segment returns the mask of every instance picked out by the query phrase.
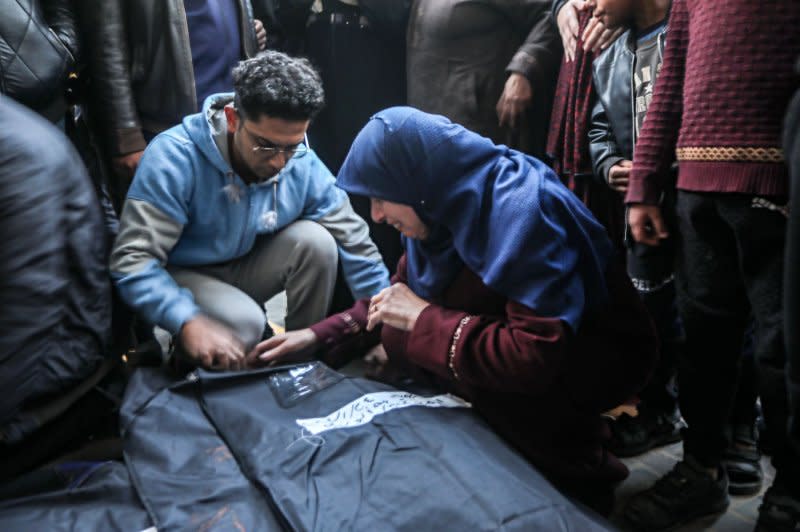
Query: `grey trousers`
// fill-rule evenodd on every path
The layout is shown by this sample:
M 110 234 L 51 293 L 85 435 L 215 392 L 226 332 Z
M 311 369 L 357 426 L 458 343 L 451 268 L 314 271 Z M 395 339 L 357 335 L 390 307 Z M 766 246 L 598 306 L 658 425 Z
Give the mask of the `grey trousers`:
M 314 221 L 298 220 L 277 233 L 258 237 L 253 248 L 247 255 L 226 263 L 192 268 L 168 266 L 167 270 L 180 286 L 191 291 L 197 304 L 207 316 L 229 326 L 249 350 L 261 339 L 266 323 L 264 302 L 283 290 L 287 292 L 286 330 L 293 330 L 306 327 L 326 317 L 330 305 L 337 274 L 338 253 L 336 243 L 328 231 Z

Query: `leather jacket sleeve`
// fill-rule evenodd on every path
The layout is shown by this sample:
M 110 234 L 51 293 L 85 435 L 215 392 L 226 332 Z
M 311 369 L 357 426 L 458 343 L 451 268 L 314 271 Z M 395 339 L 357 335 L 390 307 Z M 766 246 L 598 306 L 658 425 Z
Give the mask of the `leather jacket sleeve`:
M 595 178 L 606 183 L 608 182 L 608 173 L 611 167 L 617 164 L 624 159 L 618 147 L 612 130 L 607 117 L 605 109 L 601 101 L 597 100 L 592 110 L 588 134 L 589 140 L 589 149 L 593 167 Z
M 146 146 L 132 90 L 130 71 L 130 55 L 126 34 L 124 12 L 124 0 L 80 0 L 78 13 L 81 30 L 86 39 L 86 48 L 85 59 L 88 64 L 92 81 L 93 113 L 98 119 L 111 156 L 118 156 L 143 150 Z
M 252 4 L 249 0 L 243 0 L 240 4 L 242 11 L 242 28 L 241 28 L 243 44 L 243 53 L 245 58 L 251 58 L 258 54 L 259 50 L 254 24 L 254 20 L 257 18 L 254 13 L 254 8 Z M 199 101 L 197 105 L 202 105 Z
M 75 64 L 81 61 L 80 54 L 81 49 L 78 30 L 74 7 L 71 0 L 43 0 L 42 5 L 42 9 L 43 15 L 49 26 L 71 54 Z
M 526 25 L 523 30 L 528 32 L 525 41 L 514 56 L 506 69 L 507 72 L 515 72 L 526 76 L 530 81 L 535 91 L 537 84 L 545 83 L 554 84 L 561 57 L 561 40 L 554 20 L 550 12 L 550 0 L 536 0 L 520 3 L 525 11 L 518 15 L 511 13 L 511 20 L 524 21 Z
M 554 19 L 556 19 L 561 8 L 566 4 L 567 0 L 553 0 L 552 5 L 552 14 Z

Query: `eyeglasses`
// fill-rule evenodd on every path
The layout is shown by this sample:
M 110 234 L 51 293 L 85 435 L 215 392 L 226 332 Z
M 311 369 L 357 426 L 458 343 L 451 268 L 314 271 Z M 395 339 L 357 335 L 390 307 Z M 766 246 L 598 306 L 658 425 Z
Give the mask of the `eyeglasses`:
M 268 141 L 264 139 L 255 140 L 258 138 L 244 127 L 242 127 L 247 134 L 253 146 L 252 151 L 257 153 L 266 159 L 272 159 L 280 153 L 285 155 L 287 159 L 292 158 L 299 158 L 305 156 L 310 149 L 307 135 L 304 135 L 304 140 L 295 145 L 285 146 L 267 145 Z

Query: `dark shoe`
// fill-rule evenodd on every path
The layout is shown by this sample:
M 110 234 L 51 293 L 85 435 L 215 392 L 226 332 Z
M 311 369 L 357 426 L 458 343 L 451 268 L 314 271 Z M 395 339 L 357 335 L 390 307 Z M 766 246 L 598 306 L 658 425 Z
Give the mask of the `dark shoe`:
M 755 532 L 795 532 L 800 529 L 800 500 L 791 496 L 788 491 L 777 485 L 773 485 L 767 491 L 759 508 L 759 514 L 755 530 Z
M 733 495 L 752 495 L 758 493 L 761 489 L 763 481 L 763 471 L 761 465 L 761 454 L 758 449 L 755 428 L 745 425 L 738 425 L 733 428 L 733 440 L 730 446 L 723 455 L 723 466 L 726 470 L 729 480 L 729 493 Z
M 671 413 L 657 412 L 649 412 L 643 408 L 638 417 L 631 417 L 625 414 L 611 424 L 612 434 L 612 439 L 608 446 L 609 450 L 617 456 L 623 458 L 636 456 L 654 448 L 680 441 L 681 437 L 680 428 L 680 417 L 677 410 Z
M 689 456 L 685 460 L 678 462 L 672 470 L 656 482 L 651 488 L 633 496 L 626 505 L 623 514 L 625 520 L 633 529 L 651 532 L 667 530 L 704 516 L 724 512 L 729 504 L 727 477 L 723 468 L 719 469 L 718 479 L 713 479 L 702 466 Z

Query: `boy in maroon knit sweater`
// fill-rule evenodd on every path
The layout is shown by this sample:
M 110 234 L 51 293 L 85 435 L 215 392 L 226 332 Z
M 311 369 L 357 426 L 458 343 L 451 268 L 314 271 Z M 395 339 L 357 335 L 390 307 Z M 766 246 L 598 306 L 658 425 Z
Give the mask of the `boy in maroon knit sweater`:
M 719 464 L 726 445 L 725 422 L 732 406 L 737 377 L 742 339 L 751 308 L 758 324 L 756 354 L 764 414 L 774 445 L 773 461 L 778 473 L 761 506 L 757 530 L 794 530 L 800 519 L 800 456 L 786 438 L 788 409 L 781 301 L 784 239 L 787 211 L 788 177 L 780 141 L 781 121 L 793 89 L 792 59 L 800 52 L 800 2 L 792 0 L 749 1 L 675 0 L 671 11 L 670 30 L 662 68 L 635 152 L 626 200 L 632 234 L 637 241 L 654 246 L 668 236 L 659 204 L 668 182 L 669 167 L 677 154 L 679 171 L 677 184 L 678 254 L 676 281 L 686 336 L 685 350 L 678 365 L 681 410 L 689 426 L 684 435 L 684 460 L 648 490 L 630 499 L 624 517 L 637 529 L 660 530 L 728 507 L 726 474 Z

